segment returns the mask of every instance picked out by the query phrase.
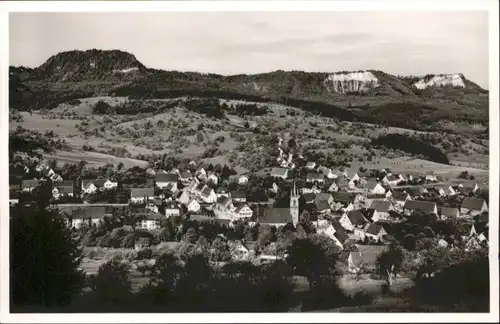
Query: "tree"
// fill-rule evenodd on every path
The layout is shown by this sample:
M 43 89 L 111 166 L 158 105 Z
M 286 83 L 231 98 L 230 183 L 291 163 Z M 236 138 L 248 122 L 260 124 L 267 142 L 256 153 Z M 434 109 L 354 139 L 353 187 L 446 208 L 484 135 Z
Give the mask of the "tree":
M 319 238 L 312 240 L 309 237 L 304 239 L 295 239 L 288 250 L 288 254 L 287 263 L 293 267 L 295 274 L 305 276 L 308 280 L 310 287 L 314 286 L 323 275 L 331 275 L 335 270 L 335 266 L 337 259 L 337 255 L 330 252 L 325 245 L 321 242 Z
M 60 213 L 40 205 L 28 206 L 20 204 L 11 209 L 10 232 L 10 269 L 12 302 L 13 306 L 32 305 L 41 305 L 47 307 L 68 304 L 74 296 L 80 292 L 84 284 L 84 274 L 79 268 L 81 260 L 81 252 L 76 241 L 72 239 L 71 233 L 65 224 Z
M 129 268 L 128 264 L 120 262 L 118 259 L 113 259 L 102 265 L 99 269 L 97 274 L 90 279 L 90 287 L 95 292 L 100 303 L 104 303 L 106 305 L 124 306 L 122 304 L 128 301 L 131 296 L 131 282 L 129 278 Z
M 194 228 L 189 228 L 186 232 L 183 239 L 184 239 L 184 241 L 191 244 L 195 244 L 197 242 L 198 238 L 198 234 Z
M 392 245 L 389 250 L 385 251 L 378 256 L 377 261 L 378 272 L 383 275 L 387 275 L 387 278 L 389 286 L 392 285 L 394 276 L 399 272 L 403 263 L 404 259 L 404 255 L 400 246 Z
M 216 238 L 212 243 L 211 247 L 210 256 L 213 261 L 218 262 L 225 262 L 231 259 L 229 248 L 226 243 L 220 238 Z
M 406 234 L 403 240 L 403 244 L 404 248 L 411 251 L 415 250 L 416 244 L 416 239 L 414 235 L 412 234 Z
M 272 231 L 270 226 L 268 226 L 264 225 L 259 227 L 259 232 L 257 240 L 257 244 L 259 248 L 261 248 L 265 246 L 271 242 L 273 235 Z
M 247 120 L 244 124 L 244 126 L 247 130 L 250 126 L 248 121 Z

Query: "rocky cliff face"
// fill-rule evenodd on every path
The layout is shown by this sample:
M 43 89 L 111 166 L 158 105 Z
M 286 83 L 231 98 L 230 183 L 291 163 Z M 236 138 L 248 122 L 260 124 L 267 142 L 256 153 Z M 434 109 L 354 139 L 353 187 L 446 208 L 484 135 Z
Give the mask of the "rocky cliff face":
M 329 75 L 324 81 L 324 85 L 329 92 L 342 93 L 364 92 L 377 87 L 380 85 L 378 78 L 371 72 L 367 71 L 362 72 L 357 72 L 337 73 Z
M 421 90 L 425 89 L 429 87 L 441 87 L 448 86 L 461 88 L 465 88 L 464 76 L 461 74 L 445 74 L 439 75 L 428 76 L 421 79 L 417 82 L 412 85 Z

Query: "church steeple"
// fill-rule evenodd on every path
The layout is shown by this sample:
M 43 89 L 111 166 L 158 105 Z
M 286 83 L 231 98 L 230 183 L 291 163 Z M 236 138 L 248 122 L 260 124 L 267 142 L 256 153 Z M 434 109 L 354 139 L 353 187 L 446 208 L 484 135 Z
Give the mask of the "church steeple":
M 299 196 L 296 187 L 295 181 L 294 180 L 292 191 L 291 189 L 290 202 L 290 214 L 292 215 L 293 225 L 297 226 L 299 219 Z

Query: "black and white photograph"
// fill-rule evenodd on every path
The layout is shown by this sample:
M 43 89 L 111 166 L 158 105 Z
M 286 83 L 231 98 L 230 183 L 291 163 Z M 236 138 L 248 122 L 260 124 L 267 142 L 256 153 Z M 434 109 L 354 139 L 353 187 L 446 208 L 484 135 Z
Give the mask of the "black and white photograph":
M 266 320 L 251 315 L 276 320 L 348 321 L 353 312 L 374 314 L 356 320 L 413 322 L 422 315 L 435 320 L 467 318 L 471 321 L 498 321 L 498 38 L 498 1 L 445 1 L 419 6 L 417 1 L 254 1 L 196 1 L 176 2 L 134 1 L 7 3 L 0 4 L 5 40 L 2 44 L 2 155 L 1 253 L 2 322 L 50 320 L 52 315 L 63 314 L 63 322 L 95 321 L 187 321 L 169 314 L 198 314 L 197 321 L 221 313 L 246 313 L 225 318 L 230 322 Z

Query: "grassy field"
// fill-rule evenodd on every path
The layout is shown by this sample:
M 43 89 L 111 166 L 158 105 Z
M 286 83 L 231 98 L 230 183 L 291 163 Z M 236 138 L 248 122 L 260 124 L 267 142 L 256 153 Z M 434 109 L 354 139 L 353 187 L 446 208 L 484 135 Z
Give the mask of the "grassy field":
M 113 106 L 125 103 L 129 99 L 122 97 L 98 97 L 81 99 L 79 105 L 62 104 L 50 112 L 21 113 L 24 121 L 20 123 L 11 122 L 10 126 L 11 130 L 18 125 L 44 133 L 48 130 L 53 130 L 56 136 L 67 141 L 72 151 L 59 151 L 51 157 L 59 161 L 74 163 L 85 159 L 91 167 L 109 163 L 124 163 L 125 167 L 146 166 L 146 162 L 137 159 L 138 155 L 169 154 L 192 159 L 200 159 L 215 164 L 224 164 L 236 167 L 254 168 L 259 162 L 261 152 L 266 149 L 272 149 L 255 140 L 257 135 L 242 126 L 248 121 L 251 128 L 258 127 L 284 139 L 286 144 L 289 137 L 294 137 L 302 150 L 309 149 L 331 153 L 342 159 L 347 158 L 351 160 L 351 170 L 356 170 L 361 166 L 368 168 L 383 168 L 387 167 L 396 172 L 426 172 L 431 170 L 444 177 L 454 178 L 462 171 L 467 171 L 477 177 L 487 178 L 488 162 L 489 158 L 487 152 L 488 141 L 471 139 L 464 135 L 449 135 L 444 133 L 415 131 L 401 128 L 350 122 L 343 122 L 333 119 L 311 114 L 302 110 L 278 104 L 256 104 L 268 106 L 269 110 L 266 115 L 241 117 L 229 114 L 227 119 L 211 119 L 180 107 L 170 109 L 159 114 L 145 113 L 134 115 L 113 115 L 105 116 L 92 114 L 92 106 L 101 99 Z M 379 150 L 365 146 L 371 138 L 390 133 L 402 133 L 433 136 L 449 142 L 460 141 L 459 150 L 454 146 L 447 152 L 452 165 L 445 165 L 423 160 L 413 159 L 403 152 Z M 208 148 L 217 149 L 213 157 L 202 157 Z M 172 99 L 143 101 L 145 104 L 171 101 Z M 243 103 L 235 100 L 220 100 L 230 104 Z M 338 154 L 338 145 L 344 145 L 342 156 Z M 90 146 L 93 151 L 83 152 L 83 146 Z M 480 126 L 471 129 L 475 132 L 485 131 Z M 370 154 L 376 158 L 369 162 L 365 159 Z

